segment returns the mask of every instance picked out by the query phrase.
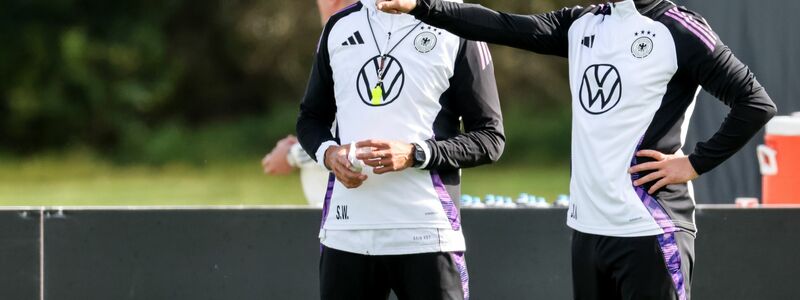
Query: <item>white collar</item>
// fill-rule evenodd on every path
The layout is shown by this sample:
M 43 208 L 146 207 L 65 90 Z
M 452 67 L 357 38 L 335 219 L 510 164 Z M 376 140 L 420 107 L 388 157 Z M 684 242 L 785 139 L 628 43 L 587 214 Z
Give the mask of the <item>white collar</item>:
M 639 15 L 639 13 L 633 1 L 634 0 L 624 0 L 626 1 L 615 2 L 611 2 L 611 15 L 614 16 L 616 15 L 620 18 L 626 18 L 630 16 Z M 368 1 L 370 0 L 365 0 Z

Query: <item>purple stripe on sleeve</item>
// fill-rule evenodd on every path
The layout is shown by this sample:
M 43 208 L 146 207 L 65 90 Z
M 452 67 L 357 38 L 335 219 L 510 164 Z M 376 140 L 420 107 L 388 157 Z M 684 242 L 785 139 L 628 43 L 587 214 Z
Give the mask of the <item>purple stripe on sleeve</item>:
M 458 209 L 447 191 L 439 175 L 436 171 L 431 171 L 431 176 L 433 185 L 436 192 L 438 196 L 445 213 L 451 225 L 452 229 L 457 231 L 460 230 L 460 218 L 459 214 Z
M 462 288 L 464 296 L 464 300 L 469 300 L 469 277 L 464 256 L 464 252 L 450 252 L 452 258 L 456 266 L 460 276 L 461 280 Z
M 715 48 L 715 44 L 710 41 L 701 33 L 694 26 L 687 24 L 687 22 L 680 17 L 681 16 L 676 15 L 670 11 L 668 11 L 664 14 L 674 19 L 680 23 L 686 28 L 698 37 L 709 49 L 713 51 Z
M 701 23 L 698 19 L 691 17 L 685 13 L 681 11 L 674 7 L 674 14 L 682 17 L 687 23 L 692 24 L 712 42 L 716 42 L 717 38 L 713 33 L 713 32 L 708 26 L 703 23 Z

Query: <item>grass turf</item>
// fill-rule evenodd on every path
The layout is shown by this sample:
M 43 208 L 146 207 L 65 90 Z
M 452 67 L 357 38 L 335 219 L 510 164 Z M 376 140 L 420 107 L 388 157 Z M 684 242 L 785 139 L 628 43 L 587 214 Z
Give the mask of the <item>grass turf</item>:
M 170 165 L 160 167 L 148 166 L 119 166 L 85 157 L 68 157 L 64 158 L 46 157 L 16 161 L 10 160 L 0 161 L 0 206 L 62 206 L 85 205 L 99 206 L 114 205 L 292 205 L 305 204 L 297 173 L 287 176 L 266 176 L 262 174 L 258 161 L 231 163 L 217 163 L 200 166 Z M 569 167 L 484 166 L 480 168 L 463 170 L 462 193 L 482 196 L 488 193 L 515 196 L 522 191 L 547 197 L 551 201 L 558 194 L 568 192 Z

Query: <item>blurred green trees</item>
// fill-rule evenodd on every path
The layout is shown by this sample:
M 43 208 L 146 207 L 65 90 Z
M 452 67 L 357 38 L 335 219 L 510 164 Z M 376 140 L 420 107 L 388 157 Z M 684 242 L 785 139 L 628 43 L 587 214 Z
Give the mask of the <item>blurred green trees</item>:
M 297 105 L 304 89 L 311 60 L 321 27 L 314 1 L 248 0 L 122 0 L 118 1 L 64 0 L 4 0 L 0 5 L 0 153 L 17 156 L 79 148 L 87 149 L 117 161 L 162 163 L 173 160 L 200 162 L 210 159 L 251 158 L 268 150 L 277 139 L 293 131 Z M 497 78 L 504 105 L 509 146 L 505 157 L 510 159 L 535 155 L 557 160 L 564 159 L 569 146 L 569 101 L 566 63 L 564 59 L 546 57 L 508 48 L 492 46 Z M 494 0 L 480 2 L 493 8 L 520 13 L 541 12 L 588 1 L 562 0 L 532 1 Z

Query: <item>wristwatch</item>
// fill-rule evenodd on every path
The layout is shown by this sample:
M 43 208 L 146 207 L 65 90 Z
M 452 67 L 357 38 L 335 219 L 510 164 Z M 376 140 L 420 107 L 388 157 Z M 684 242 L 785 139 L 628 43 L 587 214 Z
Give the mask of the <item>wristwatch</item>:
M 426 158 L 426 154 L 423 149 L 420 145 L 416 143 L 412 143 L 413 149 L 413 162 L 412 167 L 417 168 L 421 167 L 424 162 L 425 162 Z

